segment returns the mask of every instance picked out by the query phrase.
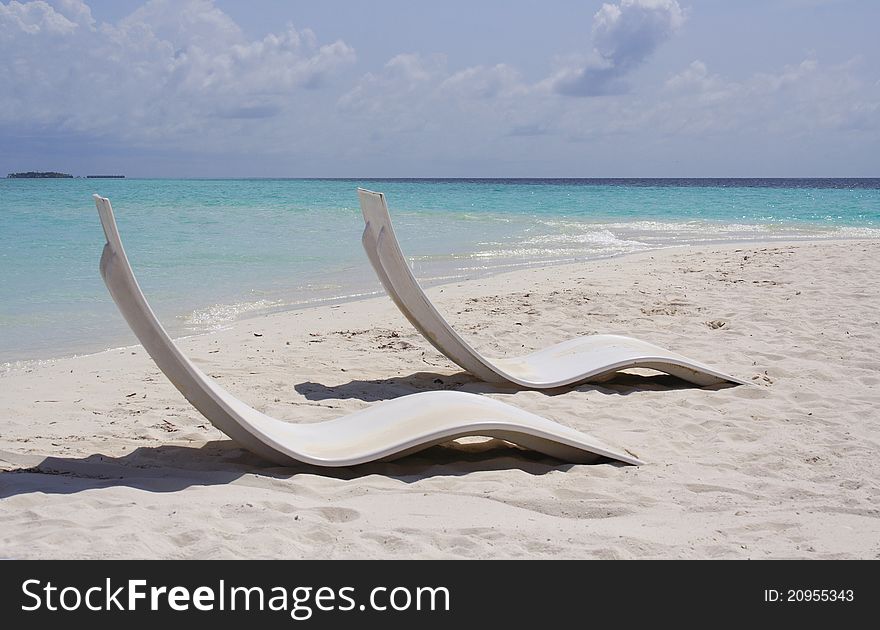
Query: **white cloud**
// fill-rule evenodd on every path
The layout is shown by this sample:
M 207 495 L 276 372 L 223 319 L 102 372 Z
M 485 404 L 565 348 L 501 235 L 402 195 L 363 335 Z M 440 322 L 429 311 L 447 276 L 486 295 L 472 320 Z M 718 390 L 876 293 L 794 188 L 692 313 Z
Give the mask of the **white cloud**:
M 506 64 L 497 64 L 493 66 L 474 66 L 454 73 L 442 82 L 440 89 L 483 99 L 510 98 L 527 94 L 531 88 L 525 84 L 519 72 L 514 68 Z
M 603 4 L 594 16 L 592 29 L 593 53 L 578 64 L 563 68 L 551 78 L 551 86 L 557 93 L 573 96 L 594 96 L 618 93 L 626 90 L 622 79 L 634 69 L 647 60 L 654 51 L 680 28 L 685 20 L 684 12 L 676 0 L 620 0 L 619 4 Z
M 347 92 L 338 99 L 338 108 L 346 117 L 356 120 L 383 120 L 385 131 L 410 132 L 424 128 L 429 122 L 429 103 L 435 98 L 438 85 L 448 76 L 446 57 L 440 54 L 427 56 L 405 53 L 392 57 L 379 72 L 368 72 Z
M 670 78 L 660 88 L 636 94 L 609 95 L 606 99 L 571 99 L 547 89 L 546 83 L 530 84 L 510 65 L 475 66 L 458 70 L 449 69 L 445 57 L 409 54 L 396 56 L 378 73 L 369 73 L 338 102 L 341 118 L 361 131 L 359 148 L 351 147 L 352 152 L 362 151 L 364 155 L 401 155 L 413 160 L 470 159 L 493 155 L 526 162 L 550 153 L 557 156 L 620 143 L 625 135 L 660 146 L 671 139 L 701 144 L 725 137 L 732 143 L 769 141 L 876 128 L 880 108 L 880 84 L 864 80 L 859 60 L 837 65 L 823 65 L 812 57 L 774 72 L 759 72 L 735 81 L 711 71 L 705 62 L 697 60 Z
M 711 73 L 703 62 L 697 61 L 665 83 L 664 100 L 670 107 L 654 113 L 655 122 L 666 129 L 681 132 L 715 132 L 739 129 L 792 136 L 826 130 L 843 130 L 876 126 L 876 112 L 880 111 L 880 89 L 859 77 L 860 60 L 856 58 L 842 64 L 826 65 L 811 57 L 797 64 L 786 66 L 777 72 L 759 72 L 739 81 L 732 81 Z
M 58 12 L 45 1 L 20 3 L 14 0 L 7 5 L 0 2 L 0 32 L 3 36 L 3 41 L 8 41 L 14 34 L 16 30 L 30 35 L 53 34 L 67 34 L 75 31 L 78 25 L 85 17 L 91 24 L 89 8 L 75 1 L 64 0 Z M 66 14 L 72 14 L 73 20 L 69 19 Z
M 12 148 L 36 138 L 36 153 L 57 145 L 72 146 L 77 156 L 81 139 L 98 148 L 114 144 L 149 162 L 150 149 L 171 156 L 187 153 L 205 157 L 205 173 L 227 159 L 227 174 L 486 174 L 608 174 L 606 163 L 628 168 L 627 150 L 644 164 L 643 152 L 653 150 L 656 164 L 663 164 L 669 154 L 692 156 L 691 147 L 726 158 L 732 145 L 748 157 L 751 146 L 808 146 L 870 147 L 880 136 L 880 85 L 872 58 L 831 65 L 812 56 L 792 65 L 726 76 L 702 60 L 694 61 L 659 85 L 652 80 L 637 90 L 625 90 L 624 80 L 681 27 L 686 15 L 674 0 L 616 0 L 595 13 L 590 54 L 561 61 L 559 73 L 532 71 L 550 78 L 531 80 L 510 63 L 452 66 L 443 54 L 398 53 L 380 67 L 353 70 L 354 52 L 346 43 L 321 41 L 310 30 L 286 27 L 260 38 L 247 37 L 233 20 L 209 0 L 152 0 L 113 24 L 98 22 L 81 0 L 0 2 L 0 140 Z M 604 94 L 604 98 L 570 98 L 574 95 Z
M 340 67 L 355 60 L 354 50 L 342 41 L 321 45 L 312 31 L 289 27 L 256 40 L 248 40 L 236 23 L 209 0 L 151 0 L 116 24 L 96 23 L 87 4 L 79 0 L 60 0 L 51 4 L 41 1 L 0 3 L 0 86 L 0 123 L 21 131 L 30 128 L 54 128 L 68 133 L 106 136 L 137 143 L 186 141 L 184 137 L 209 131 L 219 138 L 225 125 L 279 114 L 289 107 L 297 90 L 318 87 Z
M 385 66 L 386 74 L 391 77 L 412 84 L 427 81 L 444 71 L 446 60 L 444 55 L 434 55 L 426 58 L 416 54 L 399 54 L 388 61 Z
M 459 134 L 468 135 L 479 129 L 475 124 L 483 126 L 482 130 L 495 129 L 498 135 L 506 135 L 508 125 L 528 126 L 532 120 L 517 121 L 518 111 L 522 106 L 522 100 L 534 92 L 534 88 L 526 84 L 517 70 L 506 64 L 472 66 L 458 71 L 449 71 L 446 57 L 442 55 L 426 56 L 408 53 L 395 56 L 387 62 L 381 72 L 365 74 L 354 87 L 340 98 L 338 103 L 340 110 L 353 119 L 381 123 L 384 131 L 411 133 L 415 131 L 431 130 L 452 136 Z M 485 128 L 486 118 L 492 119 L 490 126 Z

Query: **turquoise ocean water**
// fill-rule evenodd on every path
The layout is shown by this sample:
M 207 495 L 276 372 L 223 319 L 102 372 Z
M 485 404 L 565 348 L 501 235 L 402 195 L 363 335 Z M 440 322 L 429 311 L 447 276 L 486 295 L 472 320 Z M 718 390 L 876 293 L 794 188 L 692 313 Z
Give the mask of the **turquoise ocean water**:
M 97 268 L 104 239 L 91 196 L 95 192 L 111 198 L 131 262 L 144 290 L 162 320 L 174 335 L 194 334 L 224 326 L 241 317 L 374 294 L 381 290 L 360 247 L 362 224 L 355 187 L 385 191 L 403 247 L 419 277 L 429 284 L 530 265 L 583 261 L 671 245 L 729 241 L 840 238 L 880 238 L 880 180 L 121 180 L 0 180 L 0 185 L 0 363 L 9 367 L 25 361 L 83 353 L 136 343 L 102 284 Z

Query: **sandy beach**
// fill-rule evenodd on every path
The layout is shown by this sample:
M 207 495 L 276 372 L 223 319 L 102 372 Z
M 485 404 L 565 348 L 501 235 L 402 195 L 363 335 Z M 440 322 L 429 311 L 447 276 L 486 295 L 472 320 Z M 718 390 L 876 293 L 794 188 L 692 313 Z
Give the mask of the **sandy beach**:
M 544 392 L 485 384 L 464 373 L 421 338 L 386 297 L 242 320 L 226 330 L 181 340 L 183 350 L 228 389 L 263 412 L 295 423 L 326 420 L 411 392 L 444 389 L 484 394 L 584 431 L 646 460 L 643 467 L 573 466 L 493 440 L 470 439 L 434 448 L 397 461 L 347 469 L 279 468 L 241 450 L 188 405 L 138 346 L 9 370 L 0 377 L 0 558 L 880 558 L 880 300 L 880 241 L 814 242 L 690 246 L 573 265 L 528 269 L 433 288 L 428 292 L 456 327 L 480 349 L 496 356 L 520 354 L 578 335 L 621 333 L 654 342 L 753 382 L 755 386 L 700 389 L 673 378 L 644 371 L 621 374 L 612 381 Z

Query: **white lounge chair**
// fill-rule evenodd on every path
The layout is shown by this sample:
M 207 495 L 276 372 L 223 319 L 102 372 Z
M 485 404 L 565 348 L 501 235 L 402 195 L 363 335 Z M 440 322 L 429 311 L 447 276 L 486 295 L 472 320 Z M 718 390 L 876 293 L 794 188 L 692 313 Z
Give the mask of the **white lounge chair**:
M 123 248 L 109 199 L 94 195 L 106 239 L 100 265 L 101 274 L 112 297 L 133 331 L 158 366 L 185 398 L 215 426 L 242 446 L 274 462 L 286 465 L 296 461 L 321 466 L 349 466 L 376 460 L 397 458 L 459 437 L 476 435 L 499 438 L 567 461 L 583 463 L 610 460 L 636 465 L 641 463 L 638 458 L 611 449 L 590 436 L 552 421 L 489 398 L 460 392 L 425 392 L 390 400 L 338 419 L 312 424 L 293 424 L 272 418 L 250 407 L 227 392 L 189 360 L 169 337 L 144 297 L 134 276 Z
M 374 269 L 390 297 L 415 328 L 439 351 L 468 372 L 488 382 L 511 382 L 524 387 L 540 389 L 557 387 L 589 381 L 605 380 L 616 372 L 628 368 L 648 368 L 675 376 L 701 386 L 705 386 L 728 382 L 739 384 L 748 383 L 650 343 L 619 335 L 594 335 L 575 338 L 524 356 L 502 359 L 488 358 L 479 353 L 455 331 L 433 305 L 414 276 L 395 235 L 384 194 L 358 188 L 360 203 L 366 225 L 362 237 L 363 246 Z

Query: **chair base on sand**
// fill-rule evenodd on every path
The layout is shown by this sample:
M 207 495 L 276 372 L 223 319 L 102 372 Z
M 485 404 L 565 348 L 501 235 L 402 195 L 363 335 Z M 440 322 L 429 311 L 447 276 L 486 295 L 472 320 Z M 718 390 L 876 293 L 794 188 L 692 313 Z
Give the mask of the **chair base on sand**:
M 499 438 L 570 462 L 587 463 L 607 460 L 636 465 L 641 463 L 639 459 L 606 446 L 590 436 L 552 421 L 489 398 L 460 392 L 425 392 L 375 404 L 364 410 L 330 421 L 308 424 L 292 424 L 268 416 L 250 407 L 227 392 L 189 360 L 169 337 L 147 302 L 134 276 L 123 247 L 109 200 L 94 195 L 106 239 L 100 266 L 102 276 L 116 304 L 131 328 L 157 365 L 187 400 L 215 426 L 242 446 L 270 460 L 283 465 L 299 462 L 321 466 L 349 466 L 377 460 L 394 459 L 459 437 L 476 435 Z
M 370 262 L 388 294 L 414 327 L 439 351 L 465 370 L 488 382 L 510 382 L 525 387 L 539 389 L 552 388 L 584 382 L 605 380 L 616 372 L 628 368 L 647 368 L 670 374 L 701 386 L 725 383 L 744 384 L 748 382 L 715 370 L 710 367 L 644 341 L 618 335 L 599 335 L 576 338 L 521 357 L 498 359 L 485 357 L 459 336 L 434 306 L 420 286 L 407 263 L 394 232 L 384 194 L 358 188 L 361 207 L 365 222 L 362 242 Z

